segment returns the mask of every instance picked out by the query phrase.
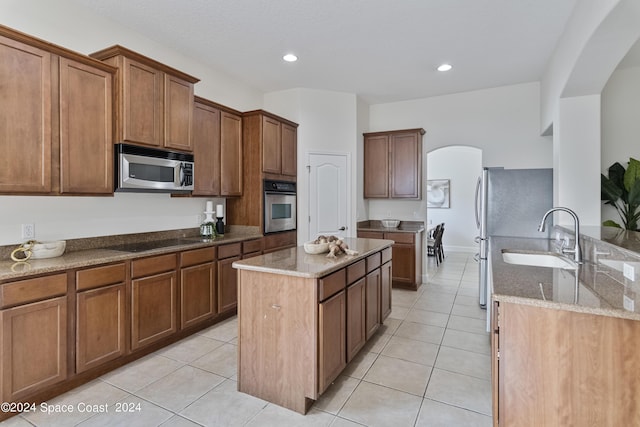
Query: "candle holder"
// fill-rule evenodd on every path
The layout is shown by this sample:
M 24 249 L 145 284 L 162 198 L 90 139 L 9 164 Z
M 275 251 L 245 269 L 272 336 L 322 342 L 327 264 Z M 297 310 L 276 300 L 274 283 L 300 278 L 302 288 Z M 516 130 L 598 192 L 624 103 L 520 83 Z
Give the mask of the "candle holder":
M 215 225 L 216 227 L 216 233 L 219 235 L 224 235 L 224 230 L 225 226 L 224 224 L 223 217 L 217 217 L 217 221 Z

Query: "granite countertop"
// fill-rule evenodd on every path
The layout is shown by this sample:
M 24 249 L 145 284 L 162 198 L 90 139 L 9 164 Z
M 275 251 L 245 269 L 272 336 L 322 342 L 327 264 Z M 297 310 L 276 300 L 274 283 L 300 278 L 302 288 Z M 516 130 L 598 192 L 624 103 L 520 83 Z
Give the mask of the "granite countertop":
M 236 261 L 231 265 L 237 269 L 254 271 L 307 278 L 319 278 L 338 270 L 353 262 L 368 256 L 392 245 L 394 241 L 388 240 L 360 238 L 344 238 L 349 248 L 357 251 L 358 255 L 339 255 L 335 258 L 329 258 L 324 254 L 307 254 L 302 245 L 295 248 L 285 249 L 240 261 Z
M 553 240 L 543 239 L 499 237 L 490 237 L 491 272 L 493 285 L 492 298 L 496 301 L 511 302 L 536 306 L 624 318 L 636 320 L 640 320 L 640 281 L 635 282 L 626 280 L 622 281 L 618 272 L 604 264 L 587 261 L 574 270 L 558 268 L 517 265 L 504 262 L 501 249 L 510 249 L 528 252 L 557 252 Z M 633 302 L 633 310 L 625 309 L 625 300 Z
M 424 223 L 421 221 L 401 221 L 398 227 L 394 228 L 383 227 L 381 220 L 367 220 L 365 221 L 361 221 L 357 223 L 357 230 L 360 231 L 387 232 L 414 233 L 421 233 L 425 231 Z
M 81 239 L 85 241 L 81 246 L 75 245 L 82 248 L 77 250 L 70 250 L 74 245 L 67 243 L 68 250 L 60 257 L 45 259 L 33 259 L 26 262 L 14 262 L 7 256 L 0 261 L 0 283 L 32 276 L 62 272 L 71 269 L 80 268 L 150 256 L 243 241 L 263 237 L 256 227 L 238 227 L 232 231 L 228 231 L 223 235 L 211 240 L 201 240 L 196 231 L 189 233 L 182 232 L 178 235 L 166 232 L 154 233 L 146 233 L 140 237 L 113 236 L 106 238 Z M 157 242 L 158 241 L 167 242 L 168 246 L 163 246 L 151 249 L 134 252 L 112 249 L 114 248 L 125 247 L 139 243 Z M 95 247 L 90 245 L 100 245 Z

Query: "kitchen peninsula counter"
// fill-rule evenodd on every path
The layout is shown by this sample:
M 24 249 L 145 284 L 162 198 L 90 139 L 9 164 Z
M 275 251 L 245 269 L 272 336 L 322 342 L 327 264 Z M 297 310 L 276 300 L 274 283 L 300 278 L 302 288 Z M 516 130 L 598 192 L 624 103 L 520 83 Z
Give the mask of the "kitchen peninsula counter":
M 349 248 L 358 251 L 357 255 L 339 255 L 335 258 L 328 258 L 325 254 L 309 255 L 300 247 L 287 249 L 232 263 L 238 271 L 238 390 L 304 414 L 340 373 L 376 331 L 391 311 L 391 246 L 394 241 L 377 239 L 344 238 Z
M 574 271 L 557 268 L 517 265 L 506 263 L 502 257 L 502 249 L 519 250 L 526 252 L 557 252 L 553 240 L 543 239 L 496 237 L 490 237 L 493 296 L 494 301 L 511 302 L 549 308 L 567 310 L 636 320 L 640 320 L 640 281 L 633 282 L 622 278 L 622 273 L 607 265 L 607 257 L 599 258 L 597 263 L 587 260 Z M 625 299 L 634 303 L 634 310 L 625 309 Z

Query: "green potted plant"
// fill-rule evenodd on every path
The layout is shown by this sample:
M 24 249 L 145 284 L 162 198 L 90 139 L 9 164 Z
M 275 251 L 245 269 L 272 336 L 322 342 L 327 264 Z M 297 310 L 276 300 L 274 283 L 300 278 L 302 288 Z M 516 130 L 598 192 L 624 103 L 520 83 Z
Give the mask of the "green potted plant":
M 618 213 L 622 221 L 624 227 L 612 220 L 603 221 L 603 226 L 611 226 L 631 230 L 638 231 L 638 221 L 640 217 L 638 210 L 640 206 L 640 161 L 630 157 L 626 171 L 621 164 L 617 162 L 608 168 L 608 177 L 601 173 L 601 199 L 606 204 L 613 206 Z

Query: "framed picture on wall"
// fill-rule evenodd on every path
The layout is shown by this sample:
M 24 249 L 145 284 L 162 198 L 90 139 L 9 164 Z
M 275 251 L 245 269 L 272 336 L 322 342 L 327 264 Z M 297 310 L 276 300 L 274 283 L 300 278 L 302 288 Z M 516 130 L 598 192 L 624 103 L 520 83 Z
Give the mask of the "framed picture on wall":
M 450 208 L 450 179 L 438 179 L 436 180 L 427 180 L 427 208 Z

